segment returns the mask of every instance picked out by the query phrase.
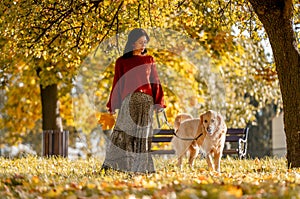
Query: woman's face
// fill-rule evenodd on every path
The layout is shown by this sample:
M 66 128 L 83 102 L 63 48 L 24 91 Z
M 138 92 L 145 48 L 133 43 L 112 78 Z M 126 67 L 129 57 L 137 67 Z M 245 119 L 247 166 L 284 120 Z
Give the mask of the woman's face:
M 148 41 L 147 40 L 146 36 L 143 36 L 139 38 L 133 45 L 133 51 L 138 54 L 141 54 L 145 49 Z

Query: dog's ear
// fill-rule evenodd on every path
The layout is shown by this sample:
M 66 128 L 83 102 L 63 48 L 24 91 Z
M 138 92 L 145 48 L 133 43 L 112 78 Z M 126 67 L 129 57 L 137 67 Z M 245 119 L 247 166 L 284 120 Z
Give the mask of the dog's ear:
M 218 126 L 220 126 L 222 122 L 222 117 L 220 113 L 217 113 Z
M 201 113 L 200 118 L 200 124 L 204 123 L 203 122 L 203 115 Z
M 219 129 L 220 127 L 223 131 L 223 133 L 226 133 L 227 132 L 227 128 L 224 117 L 219 113 L 218 114 Z
M 205 134 L 206 130 L 205 132 L 203 122 L 204 117 L 203 119 L 203 114 L 201 114 L 199 118 L 199 122 L 197 131 L 197 135 L 199 135 L 201 133 Z
M 218 124 L 218 128 L 222 128 L 223 127 L 225 123 L 223 122 L 225 122 L 223 117 L 218 111 L 217 118 Z

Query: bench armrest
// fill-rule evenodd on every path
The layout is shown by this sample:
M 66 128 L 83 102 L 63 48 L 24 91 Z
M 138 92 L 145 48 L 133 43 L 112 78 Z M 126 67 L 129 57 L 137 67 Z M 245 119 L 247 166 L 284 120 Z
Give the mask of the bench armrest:
M 246 154 L 247 150 L 247 139 L 244 139 L 240 138 L 238 144 L 239 142 L 238 147 L 239 158 L 244 158 Z

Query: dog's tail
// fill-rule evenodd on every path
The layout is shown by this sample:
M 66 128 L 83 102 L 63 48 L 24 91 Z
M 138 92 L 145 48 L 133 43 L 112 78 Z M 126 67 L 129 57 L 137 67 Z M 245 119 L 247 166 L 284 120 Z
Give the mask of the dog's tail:
M 187 113 L 180 113 L 182 114 L 178 114 L 175 118 L 174 123 L 174 128 L 175 132 L 177 131 L 180 125 L 180 123 L 181 123 L 186 120 L 189 119 L 193 119 L 193 116 Z

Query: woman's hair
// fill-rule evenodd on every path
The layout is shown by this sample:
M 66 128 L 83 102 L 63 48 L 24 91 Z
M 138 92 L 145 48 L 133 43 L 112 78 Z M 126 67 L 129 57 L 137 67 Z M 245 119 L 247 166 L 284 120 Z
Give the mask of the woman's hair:
M 148 35 L 145 30 L 144 30 L 140 28 L 136 28 L 132 30 L 131 31 L 128 35 L 127 44 L 126 42 L 125 48 L 123 53 L 123 57 L 126 58 L 133 56 L 133 46 L 134 44 L 140 37 L 145 36 L 148 42 L 149 42 L 150 39 Z M 141 53 L 143 54 L 147 53 L 147 49 L 145 47 L 145 50 Z

